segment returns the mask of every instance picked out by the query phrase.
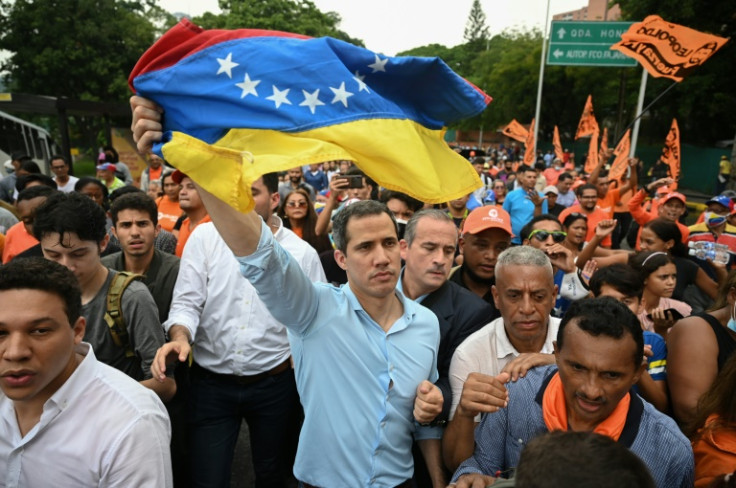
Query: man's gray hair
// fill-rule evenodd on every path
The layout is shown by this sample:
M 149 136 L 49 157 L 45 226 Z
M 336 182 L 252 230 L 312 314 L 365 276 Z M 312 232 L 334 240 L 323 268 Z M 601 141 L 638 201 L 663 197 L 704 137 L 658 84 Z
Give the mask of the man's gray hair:
M 547 255 L 542 251 L 531 246 L 515 246 L 507 249 L 499 255 L 495 267 L 495 276 L 497 277 L 500 270 L 507 266 L 527 266 L 544 268 L 550 276 L 553 276 L 553 269 L 550 261 Z
M 429 218 L 441 222 L 447 222 L 454 225 L 452 218 L 448 215 L 446 211 L 438 209 L 423 209 L 416 213 L 409 219 L 404 232 L 404 239 L 410 247 L 416 236 L 416 228 L 420 219 Z M 457 238 L 456 243 L 457 245 Z

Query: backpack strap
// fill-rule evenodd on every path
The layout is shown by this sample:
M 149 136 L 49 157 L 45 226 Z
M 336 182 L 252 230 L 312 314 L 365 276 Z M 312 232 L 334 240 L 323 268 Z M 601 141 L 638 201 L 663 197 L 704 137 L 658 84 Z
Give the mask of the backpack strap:
M 135 355 L 130 342 L 127 329 L 122 312 L 122 296 L 125 290 L 133 280 L 142 279 L 142 275 L 124 271 L 119 271 L 113 278 L 108 289 L 106 300 L 106 309 L 104 318 L 109 328 L 112 337 L 115 344 L 125 350 L 125 357 L 134 357 Z

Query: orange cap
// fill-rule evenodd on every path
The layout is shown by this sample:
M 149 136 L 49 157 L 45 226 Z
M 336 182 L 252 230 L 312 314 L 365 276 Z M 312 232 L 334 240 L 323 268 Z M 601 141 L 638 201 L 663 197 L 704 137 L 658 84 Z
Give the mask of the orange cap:
M 485 230 L 493 228 L 497 228 L 503 230 L 513 237 L 511 226 L 511 220 L 509 214 L 500 207 L 494 206 L 483 206 L 475 209 L 469 214 L 465 220 L 462 231 L 463 234 L 476 234 Z
M 680 200 L 683 204 L 687 204 L 686 198 L 682 193 L 676 192 L 670 192 L 660 198 L 660 205 L 661 205 L 674 198 Z

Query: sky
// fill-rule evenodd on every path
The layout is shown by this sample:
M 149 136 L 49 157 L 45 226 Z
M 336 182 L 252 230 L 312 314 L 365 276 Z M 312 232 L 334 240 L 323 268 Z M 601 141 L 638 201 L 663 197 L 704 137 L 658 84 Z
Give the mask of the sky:
M 393 55 L 412 48 L 434 43 L 450 47 L 463 43 L 464 29 L 474 0 L 311 0 L 322 12 L 335 11 L 342 17 L 341 29 L 352 37 L 362 39 L 368 49 L 388 55 Z M 480 0 L 492 36 L 508 28 L 537 28 L 543 30 L 547 4 L 546 0 Z M 171 12 L 181 12 L 194 17 L 207 11 L 220 13 L 217 0 L 157 0 L 160 6 Z M 588 4 L 587 0 L 550 0 L 550 20 L 552 15 L 578 9 Z

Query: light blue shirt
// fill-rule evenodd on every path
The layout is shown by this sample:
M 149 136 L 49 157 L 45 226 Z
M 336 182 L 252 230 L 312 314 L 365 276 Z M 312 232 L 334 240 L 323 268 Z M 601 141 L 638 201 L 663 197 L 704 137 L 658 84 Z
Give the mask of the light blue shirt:
M 259 292 L 259 298 L 267 305 L 273 316 L 287 327 L 294 360 L 297 385 L 305 415 L 294 470 L 296 478 L 306 483 L 321 487 L 350 486 L 393 487 L 410 478 L 413 472 L 412 439 L 441 438 L 441 428 L 420 426 L 412 419 L 417 386 L 424 380 L 434 383 L 438 377 L 436 366 L 439 341 L 439 326 L 436 316 L 429 310 L 409 300 L 398 289 L 396 293 L 403 306 L 403 314 L 386 333 L 365 311 L 348 285 L 339 288 L 323 283 L 312 283 L 289 254 L 275 240 L 264 223 L 257 250 L 248 257 L 237 257 L 242 273 Z
M 508 212 L 511 218 L 512 230 L 513 235 L 512 243 L 517 244 L 521 244 L 524 239 L 520 235 L 522 229 L 534 216 L 534 211 L 535 207 L 531 200 L 528 196 L 526 191 L 522 187 L 510 192 L 506 197 L 503 204 L 503 209 Z M 542 205 L 542 214 L 548 213 L 548 205 L 545 199 Z

